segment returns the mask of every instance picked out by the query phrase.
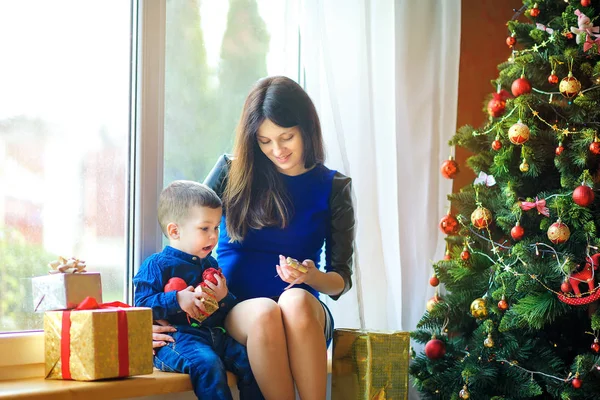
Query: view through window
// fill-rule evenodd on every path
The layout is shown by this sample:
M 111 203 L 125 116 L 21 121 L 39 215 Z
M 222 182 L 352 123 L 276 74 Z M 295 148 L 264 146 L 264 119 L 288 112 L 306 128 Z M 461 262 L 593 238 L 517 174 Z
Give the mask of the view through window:
M 30 277 L 48 274 L 47 263 L 60 256 L 81 258 L 87 262 L 88 271 L 101 272 L 104 301 L 123 300 L 126 258 L 127 185 L 129 127 L 131 3 L 124 0 L 20 0 L 0 2 L 0 54 L 2 58 L 0 65 L 0 332 L 42 328 L 42 314 L 33 312 Z
M 202 182 L 221 154 L 232 151 L 235 128 L 239 119 L 244 101 L 253 84 L 259 79 L 269 75 L 285 75 L 297 80 L 298 62 L 298 28 L 293 16 L 296 2 L 291 0 L 167 0 L 166 21 L 164 177 L 164 186 L 176 179 L 188 179 Z

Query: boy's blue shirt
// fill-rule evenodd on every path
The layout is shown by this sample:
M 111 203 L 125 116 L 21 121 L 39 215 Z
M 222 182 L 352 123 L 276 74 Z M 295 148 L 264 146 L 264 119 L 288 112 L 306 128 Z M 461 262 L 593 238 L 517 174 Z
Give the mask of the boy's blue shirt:
M 178 250 L 170 246 L 166 246 L 163 251 L 152 255 L 146 259 L 133 279 L 134 287 L 134 305 L 140 307 L 151 307 L 154 320 L 167 319 L 171 325 L 181 325 L 190 326 L 186 314 L 179 305 L 176 298 L 176 290 L 164 294 L 164 287 L 170 278 L 178 277 L 184 280 L 188 286 L 195 287 L 202 282 L 202 272 L 209 267 L 218 268 L 217 261 L 210 255 L 203 259 Z M 201 323 L 202 326 L 211 327 L 223 326 L 226 314 L 238 303 L 235 297 L 230 291 L 219 303 L 219 309 Z

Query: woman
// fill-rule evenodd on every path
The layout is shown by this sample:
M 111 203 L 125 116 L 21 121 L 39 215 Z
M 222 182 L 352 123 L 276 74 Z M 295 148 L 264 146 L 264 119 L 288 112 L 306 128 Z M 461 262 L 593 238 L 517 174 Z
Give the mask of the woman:
M 351 288 L 351 269 L 354 234 L 354 214 L 351 197 L 351 179 L 323 166 L 324 150 L 320 124 L 314 105 L 305 91 L 291 79 L 284 77 L 270 77 L 259 81 L 247 97 L 237 131 L 234 149 L 235 158 L 221 157 L 205 182 L 223 198 L 224 210 L 218 247 L 218 261 L 227 279 L 229 289 L 241 301 L 226 318 L 226 328 L 229 334 L 247 347 L 252 370 L 266 399 L 295 399 L 294 383 L 302 400 L 326 398 L 327 365 L 326 349 L 332 339 L 333 318 L 326 305 L 317 298 L 320 292 L 336 299 Z M 286 256 L 301 260 L 308 272 L 302 272 L 287 265 Z M 320 260 L 323 244 L 325 244 L 324 273 L 314 264 Z M 155 334 L 155 340 L 161 341 L 165 337 Z

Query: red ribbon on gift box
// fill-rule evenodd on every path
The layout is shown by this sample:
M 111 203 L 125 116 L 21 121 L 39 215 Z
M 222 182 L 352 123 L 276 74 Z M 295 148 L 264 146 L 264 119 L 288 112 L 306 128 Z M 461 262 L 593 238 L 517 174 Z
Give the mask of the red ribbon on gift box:
M 129 375 L 128 329 L 126 312 L 122 309 L 132 307 L 127 304 L 117 301 L 98 304 L 94 297 L 87 297 L 73 310 L 63 311 L 62 319 L 61 342 L 61 362 L 62 360 L 61 370 L 63 379 L 71 379 L 70 364 L 70 342 L 71 344 L 70 333 L 71 321 L 70 317 L 72 312 L 84 310 L 105 309 L 116 309 L 117 313 L 118 352 L 119 368 L 119 377 L 124 377 Z

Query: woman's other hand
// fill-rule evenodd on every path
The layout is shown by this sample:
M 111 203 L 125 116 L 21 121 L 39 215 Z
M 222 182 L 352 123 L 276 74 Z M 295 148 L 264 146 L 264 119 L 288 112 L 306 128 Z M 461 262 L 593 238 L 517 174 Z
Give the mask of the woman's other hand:
M 292 287 L 293 285 L 305 283 L 309 285 L 311 284 L 313 278 L 320 272 L 313 261 L 308 259 L 303 261 L 301 264 L 307 268 L 307 272 L 302 272 L 290 266 L 283 255 L 279 255 L 279 265 L 276 266 L 277 272 L 280 278 L 284 281 L 290 284 L 286 289 Z
M 173 337 L 164 333 L 176 332 L 176 328 L 172 326 L 165 320 L 158 320 L 152 325 L 152 329 L 153 349 L 159 348 L 167 345 L 167 342 L 174 342 Z

